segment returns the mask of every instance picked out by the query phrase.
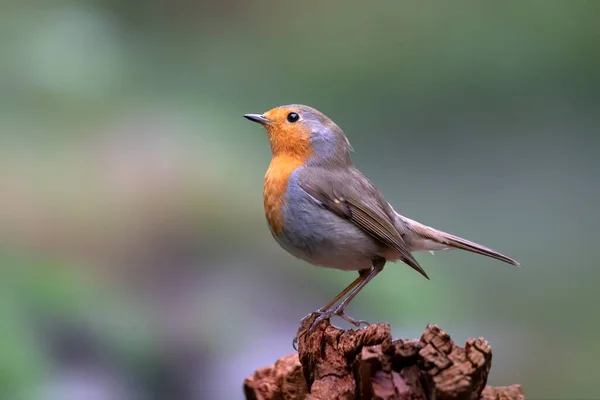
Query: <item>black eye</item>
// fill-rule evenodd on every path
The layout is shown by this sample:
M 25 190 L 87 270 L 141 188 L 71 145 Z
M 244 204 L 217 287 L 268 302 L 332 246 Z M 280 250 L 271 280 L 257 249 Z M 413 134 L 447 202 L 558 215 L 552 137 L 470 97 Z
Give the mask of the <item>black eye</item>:
M 297 122 L 299 119 L 299 115 L 296 113 L 292 112 L 287 115 L 287 121 L 291 123 Z

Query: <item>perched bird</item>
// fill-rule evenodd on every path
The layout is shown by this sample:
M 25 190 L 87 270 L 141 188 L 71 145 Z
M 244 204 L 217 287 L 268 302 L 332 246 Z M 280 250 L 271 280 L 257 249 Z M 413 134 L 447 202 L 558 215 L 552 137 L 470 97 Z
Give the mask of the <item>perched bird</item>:
M 462 238 L 432 228 L 397 213 L 380 192 L 352 163 L 350 155 L 352 148 L 342 129 L 324 114 L 309 106 L 296 104 L 276 107 L 262 114 L 244 114 L 245 118 L 263 125 L 267 132 L 273 157 L 264 178 L 264 210 L 271 234 L 282 248 L 293 255 L 313 265 L 350 271 L 358 271 L 359 276 L 327 304 L 315 312 L 317 316 L 305 333 L 313 329 L 322 321 L 336 315 L 357 326 L 365 322 L 351 318 L 344 313 L 345 308 L 367 283 L 383 270 L 386 262 L 401 260 L 428 279 L 426 273 L 413 256 L 413 252 L 460 249 L 487 256 L 517 266 L 516 261 L 494 250 Z

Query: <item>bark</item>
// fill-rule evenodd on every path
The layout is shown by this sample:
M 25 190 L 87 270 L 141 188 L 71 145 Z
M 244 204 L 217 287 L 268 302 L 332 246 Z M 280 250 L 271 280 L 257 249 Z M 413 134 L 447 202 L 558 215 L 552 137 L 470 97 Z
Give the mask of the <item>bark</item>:
M 491 365 L 492 353 L 490 345 L 483 338 L 469 339 L 464 347 L 457 346 L 448 335 L 436 325 L 427 326 L 420 339 L 392 339 L 389 324 L 375 324 L 359 330 L 340 330 L 324 320 L 311 334 L 300 336 L 298 344 L 298 352 L 279 359 L 274 365 L 257 370 L 244 381 L 244 393 L 247 400 L 281 400 L 304 399 L 308 400 L 347 399 L 458 400 L 525 400 L 521 386 L 490 387 L 485 385 Z

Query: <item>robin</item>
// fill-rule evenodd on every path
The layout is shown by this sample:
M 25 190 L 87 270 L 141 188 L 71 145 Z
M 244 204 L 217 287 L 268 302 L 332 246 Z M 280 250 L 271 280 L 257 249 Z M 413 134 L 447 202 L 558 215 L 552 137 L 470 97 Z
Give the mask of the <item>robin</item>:
M 352 318 L 345 314 L 345 309 L 355 296 L 376 276 L 382 271 L 387 262 L 402 261 L 428 279 L 427 274 L 413 256 L 414 252 L 459 249 L 483 255 L 517 266 L 516 261 L 492 249 L 451 234 L 427 226 L 397 213 L 380 192 L 352 163 L 350 155 L 352 148 L 342 129 L 324 114 L 308 106 L 296 104 L 276 107 L 262 114 L 244 114 L 245 118 L 260 124 L 266 129 L 273 156 L 264 179 L 264 210 L 271 234 L 281 247 L 292 255 L 313 265 L 350 271 L 358 271 L 359 276 L 327 304 L 304 319 L 314 315 L 314 321 L 303 333 L 311 331 L 322 321 L 337 315 L 357 327 L 366 322 Z

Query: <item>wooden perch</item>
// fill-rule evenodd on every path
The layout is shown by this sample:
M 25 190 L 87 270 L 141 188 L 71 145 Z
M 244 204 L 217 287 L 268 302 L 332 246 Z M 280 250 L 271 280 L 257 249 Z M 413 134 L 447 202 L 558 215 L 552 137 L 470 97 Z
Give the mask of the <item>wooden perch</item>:
M 333 326 L 327 321 L 323 321 L 311 334 L 300 336 L 298 344 L 299 352 L 279 359 L 274 365 L 257 370 L 244 381 L 244 393 L 247 400 L 281 400 L 304 399 L 308 400 L 347 399 L 458 400 L 525 400 L 520 385 L 501 387 L 485 387 L 491 364 L 492 353 L 489 344 L 482 338 L 468 340 L 464 348 L 457 346 L 447 334 L 435 325 L 428 325 L 419 340 L 392 339 L 389 324 L 375 324 L 359 330 L 344 331 Z M 311 318 L 306 324 L 313 322 Z

